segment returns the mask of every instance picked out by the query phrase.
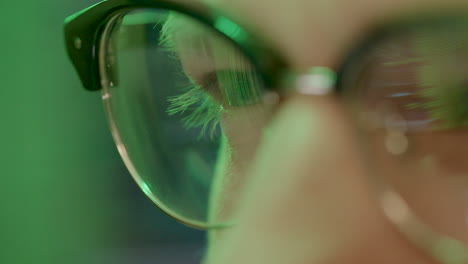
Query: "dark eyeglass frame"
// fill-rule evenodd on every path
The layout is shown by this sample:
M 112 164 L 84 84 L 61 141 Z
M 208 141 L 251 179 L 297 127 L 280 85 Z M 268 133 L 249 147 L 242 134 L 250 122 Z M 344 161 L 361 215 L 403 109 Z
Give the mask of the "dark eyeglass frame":
M 275 87 L 276 81 L 279 79 L 274 76 L 279 76 L 279 72 L 286 68 L 286 64 L 282 58 L 261 44 L 246 32 L 243 28 L 233 21 L 225 16 L 219 15 L 213 10 L 208 7 L 201 4 L 191 4 L 187 1 L 156 0 L 111 0 L 101 2 L 77 13 L 69 17 L 65 21 L 65 37 L 67 52 L 78 74 L 85 89 L 92 91 L 100 90 L 102 87 L 98 64 L 99 48 L 99 43 L 102 35 L 107 24 L 116 13 L 120 13 L 126 9 L 130 10 L 138 8 L 156 8 L 176 11 L 185 14 L 210 27 L 215 29 L 223 36 L 238 47 L 252 60 L 262 76 L 265 83 L 268 87 Z M 220 27 L 217 25 L 219 21 L 230 24 L 230 28 Z M 242 32 L 232 35 L 229 29 L 233 27 Z
M 252 62 L 262 77 L 267 89 L 272 89 L 279 93 L 284 76 L 290 72 L 288 62 L 277 52 L 271 49 L 260 40 L 248 33 L 243 27 L 227 17 L 220 14 L 215 10 L 201 3 L 195 3 L 184 0 L 107 0 L 94 5 L 66 18 L 64 30 L 65 36 L 65 44 L 68 55 L 74 66 L 85 89 L 92 91 L 100 90 L 102 86 L 99 70 L 99 44 L 106 25 L 113 17 L 117 13 L 138 8 L 156 8 L 172 10 L 185 14 L 214 29 L 227 39 L 235 44 Z M 388 23 L 382 23 L 374 28 L 364 39 L 357 43 L 344 58 L 342 64 L 338 66 L 334 91 L 338 92 L 342 91 L 343 74 L 352 65 L 366 54 L 371 47 L 391 36 L 413 29 L 430 25 L 445 25 L 459 22 L 459 20 L 467 20 L 466 12 L 458 14 L 458 12 L 443 15 L 431 13 L 406 16 L 401 17 L 399 21 Z M 229 23 L 243 34 L 232 35 L 229 29 L 216 26 L 220 20 Z
M 281 93 L 282 84 L 291 68 L 281 54 L 270 49 L 259 40 L 251 35 L 235 22 L 200 3 L 195 4 L 182 0 L 109 0 L 98 3 L 67 18 L 65 22 L 65 43 L 68 54 L 86 90 L 94 91 L 102 89 L 101 76 L 99 69 L 100 42 L 107 24 L 117 13 L 138 8 L 154 8 L 172 10 L 185 14 L 214 29 L 227 39 L 240 48 L 251 61 L 263 79 L 266 88 Z M 343 75 L 365 56 L 370 49 L 378 43 L 397 34 L 401 34 L 407 31 L 430 26 L 449 26 L 454 23 L 468 22 L 468 11 L 458 11 L 443 15 L 430 13 L 400 17 L 398 21 L 390 23 L 383 23 L 367 34 L 363 40 L 358 42 L 344 58 L 342 64 L 338 66 L 335 85 L 333 91 L 339 93 L 344 92 Z M 466 246 L 462 242 L 436 234 L 421 223 L 417 222 L 419 232 L 413 233 L 400 226 L 403 232 L 407 234 L 417 245 L 443 263 L 464 263 L 468 258 Z M 220 20 L 227 22 L 241 31 L 242 35 L 232 35 L 227 28 L 216 26 Z M 454 262 L 453 255 L 459 256 L 458 261 Z M 446 249 L 446 252 L 440 252 L 441 248 Z

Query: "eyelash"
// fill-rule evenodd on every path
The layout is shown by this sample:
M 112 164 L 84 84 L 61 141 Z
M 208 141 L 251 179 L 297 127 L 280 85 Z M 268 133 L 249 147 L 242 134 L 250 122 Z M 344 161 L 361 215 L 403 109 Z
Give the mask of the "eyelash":
M 197 128 L 201 128 L 199 139 L 203 138 L 205 135 L 209 135 L 209 139 L 215 136 L 220 120 L 220 116 L 224 109 L 221 104 L 215 101 L 205 90 L 213 87 L 204 88 L 204 87 L 200 85 L 193 84 L 185 89 L 186 91 L 179 95 L 168 97 L 169 106 L 166 113 L 170 116 L 187 114 L 181 118 L 182 124 L 186 129 Z M 210 86 L 214 86 L 216 84 L 207 84 Z
M 207 134 L 212 138 L 216 133 L 220 118 L 222 112 L 227 110 L 223 107 L 224 104 L 233 107 L 239 107 L 256 104 L 260 102 L 261 95 L 260 95 L 258 78 L 253 72 L 247 71 L 242 72 L 229 70 L 221 70 L 206 75 L 198 83 L 188 87 L 185 92 L 179 95 L 168 98 L 170 104 L 167 111 L 170 116 L 191 112 L 186 116 L 182 117 L 182 125 L 186 128 L 201 128 L 200 138 Z M 221 93 L 220 82 L 223 83 L 225 94 Z

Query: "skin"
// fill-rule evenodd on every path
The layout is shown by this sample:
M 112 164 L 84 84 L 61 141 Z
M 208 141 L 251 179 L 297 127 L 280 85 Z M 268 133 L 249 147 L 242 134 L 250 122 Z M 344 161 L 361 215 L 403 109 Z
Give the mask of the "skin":
M 386 171 L 383 176 L 411 198 L 417 211 L 434 226 L 462 240 L 466 238 L 464 216 L 457 215 L 464 204 L 458 194 L 452 195 L 448 190 L 460 182 L 452 178 L 440 180 L 441 176 L 460 164 L 444 156 L 456 164 L 443 171 L 432 162 L 416 165 L 400 166 L 402 157 L 389 157 L 378 144 L 386 137 L 385 131 L 377 131 L 369 139 L 376 150 L 363 151 L 362 131 L 356 131 L 354 121 L 344 103 L 329 95 L 320 97 L 293 95 L 275 105 L 274 109 L 230 109 L 221 119 L 226 138 L 222 146 L 217 187 L 212 198 L 214 218 L 221 219 L 228 216 L 236 219 L 236 224 L 231 228 L 210 231 L 210 243 L 206 258 L 207 264 L 224 263 L 361 263 L 438 263 L 409 240 L 384 216 L 374 193 L 375 187 L 369 178 L 373 171 L 369 164 L 369 152 L 374 154 L 378 165 Z M 293 0 L 289 1 L 211 0 L 206 3 L 230 15 L 284 56 L 292 67 L 299 72 L 314 66 L 337 67 L 351 46 L 377 24 L 408 13 L 420 13 L 422 7 L 434 10 L 468 8 L 467 1 L 445 0 L 381 0 L 377 1 L 359 0 Z M 417 144 L 428 146 L 405 156 L 409 160 L 424 162 L 425 153 L 438 152 L 448 153 L 447 140 L 459 135 L 455 131 L 435 135 L 440 142 L 428 145 L 423 142 L 434 141 L 434 135 L 421 135 L 413 141 Z M 388 175 L 413 175 L 417 178 L 431 173 L 436 175 L 423 186 L 418 185 L 421 181 L 409 181 Z M 441 198 L 429 204 L 412 190 L 418 188 L 417 194 L 434 194 L 436 189 Z M 196 79 L 197 73 L 187 60 L 182 59 L 186 73 Z M 246 116 L 243 110 L 248 112 L 253 121 L 247 122 L 240 117 Z M 446 221 L 453 215 L 459 222 Z M 262 127 L 267 127 L 268 134 L 263 134 Z M 454 204 L 452 208 L 446 208 L 446 204 Z M 237 136 L 249 134 L 248 138 Z

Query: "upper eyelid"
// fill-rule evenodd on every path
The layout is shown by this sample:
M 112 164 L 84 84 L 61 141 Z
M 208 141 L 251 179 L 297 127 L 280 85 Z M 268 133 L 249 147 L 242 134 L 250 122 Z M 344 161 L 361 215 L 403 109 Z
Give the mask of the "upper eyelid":
M 200 86 L 207 88 L 218 82 L 218 75 L 221 73 L 226 73 L 226 72 L 239 74 L 241 71 L 233 69 L 217 69 L 219 70 L 214 70 L 202 75 L 202 77 L 195 79 L 195 83 Z

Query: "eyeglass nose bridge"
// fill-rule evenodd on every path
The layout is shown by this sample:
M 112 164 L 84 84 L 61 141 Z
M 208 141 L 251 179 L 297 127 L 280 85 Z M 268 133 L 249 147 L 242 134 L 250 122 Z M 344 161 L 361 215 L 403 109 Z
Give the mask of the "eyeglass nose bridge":
M 288 94 L 295 93 L 305 95 L 315 95 L 315 96 L 331 94 L 334 90 L 337 80 L 335 71 L 329 68 L 325 67 L 313 67 L 304 71 L 292 71 L 285 73 L 285 77 L 283 82 L 281 84 L 280 91 L 284 94 Z

